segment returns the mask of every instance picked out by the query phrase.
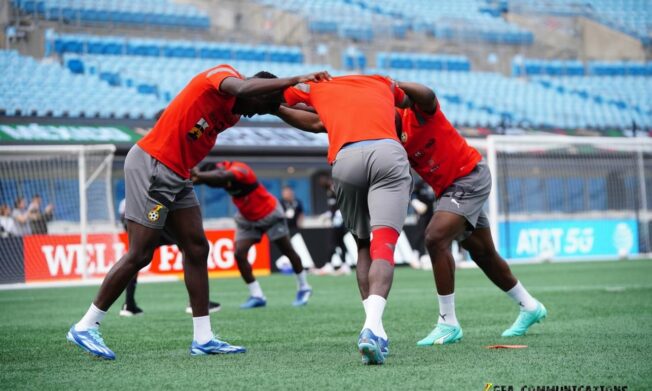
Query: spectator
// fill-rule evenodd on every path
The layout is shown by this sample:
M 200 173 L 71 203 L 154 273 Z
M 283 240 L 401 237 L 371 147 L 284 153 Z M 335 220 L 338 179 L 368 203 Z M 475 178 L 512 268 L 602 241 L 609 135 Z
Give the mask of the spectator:
M 37 194 L 32 197 L 31 202 L 27 210 L 30 228 L 32 234 L 47 234 L 48 232 L 47 223 L 53 219 L 53 213 L 54 207 L 51 203 L 47 205 L 44 211 L 41 211 L 42 200 L 41 195 Z
M 8 204 L 2 204 L 0 207 L 0 237 L 6 237 L 12 235 L 17 235 L 16 225 L 12 216 L 11 209 Z
M 282 188 L 282 196 L 281 202 L 285 215 L 291 235 L 297 233 L 298 229 L 302 227 L 304 215 L 304 211 L 303 206 L 300 200 L 296 199 L 293 189 L 287 185 Z
M 12 218 L 14 219 L 16 235 L 19 236 L 29 235 L 31 233 L 29 221 L 29 214 L 27 210 L 27 206 L 25 198 L 21 196 L 15 199 L 14 208 L 12 214 Z

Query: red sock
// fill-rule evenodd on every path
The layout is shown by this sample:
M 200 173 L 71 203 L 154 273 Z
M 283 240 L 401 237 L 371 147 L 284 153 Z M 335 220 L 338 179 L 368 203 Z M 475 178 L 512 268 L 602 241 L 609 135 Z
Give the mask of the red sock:
M 400 234 L 392 228 L 387 227 L 383 227 L 372 230 L 372 238 L 370 246 L 371 261 L 382 260 L 388 261 L 392 265 L 394 265 L 394 250 Z

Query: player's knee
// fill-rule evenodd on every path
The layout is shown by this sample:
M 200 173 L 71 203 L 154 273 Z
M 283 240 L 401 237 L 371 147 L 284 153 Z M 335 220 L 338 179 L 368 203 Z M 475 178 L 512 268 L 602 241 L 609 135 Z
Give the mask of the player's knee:
M 154 249 L 140 249 L 134 248 L 129 251 L 126 259 L 137 268 L 140 269 L 148 265 L 151 261 L 154 253 Z
M 185 258 L 194 263 L 206 263 L 207 261 L 210 250 L 210 247 L 207 240 L 198 240 L 187 247 L 184 252 Z
M 394 266 L 394 252 L 397 241 L 398 241 L 399 233 L 392 228 L 386 227 L 373 229 L 370 249 L 371 261 L 382 260 L 387 261 Z
M 236 248 L 234 252 L 234 256 L 237 262 L 248 262 L 248 250 L 250 249 L 243 247 L 237 247 L 236 245 Z
M 442 229 L 435 227 L 427 227 L 425 234 L 425 243 L 428 249 L 436 251 L 449 251 L 452 243 L 452 238 Z

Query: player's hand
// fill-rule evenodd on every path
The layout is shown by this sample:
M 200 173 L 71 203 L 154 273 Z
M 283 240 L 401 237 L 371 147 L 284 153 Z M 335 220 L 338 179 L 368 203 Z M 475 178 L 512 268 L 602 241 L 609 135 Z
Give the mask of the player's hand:
M 301 76 L 298 77 L 298 83 L 313 82 L 318 82 L 331 80 L 332 78 L 328 71 L 318 71 L 320 72 L 316 72 Z
M 198 167 L 193 167 L 190 171 L 190 178 L 194 185 L 195 184 L 199 184 L 201 183 L 200 174 Z

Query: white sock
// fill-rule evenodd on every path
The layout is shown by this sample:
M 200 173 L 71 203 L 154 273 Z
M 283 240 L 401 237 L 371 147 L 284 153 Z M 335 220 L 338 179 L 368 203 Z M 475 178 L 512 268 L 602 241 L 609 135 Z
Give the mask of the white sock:
M 297 281 L 298 290 L 310 289 L 310 286 L 307 281 L 307 271 L 304 269 L 303 271 L 297 274 L 295 274 Z
M 365 318 L 368 311 L 367 308 L 368 298 L 362 301 L 362 303 L 364 308 L 365 314 Z
M 96 328 L 100 327 L 102 320 L 106 314 L 106 311 L 103 311 L 95 306 L 92 302 L 85 315 L 81 319 L 75 326 L 75 330 L 80 331 L 85 331 L 91 328 Z
M 259 282 L 256 280 L 254 282 L 247 284 L 250 292 L 250 296 L 254 297 L 263 298 L 265 297 L 260 286 Z
M 512 298 L 520 307 L 522 309 L 526 311 L 534 311 L 537 307 L 537 300 L 532 297 L 519 281 L 513 288 L 506 292 L 508 296 Z
M 197 317 L 193 317 L 193 339 L 199 344 L 204 344 L 211 340 L 214 336 L 211 327 L 210 317 L 208 314 L 207 316 Z
M 438 324 L 443 323 L 449 325 L 455 326 L 459 326 L 459 323 L 456 317 L 455 310 L 455 294 L 454 293 L 447 295 L 438 295 L 439 309 Z
M 375 335 L 384 339 L 388 339 L 382 323 L 382 317 L 386 303 L 386 299 L 378 295 L 370 295 L 363 303 L 366 314 L 366 318 L 363 329 L 367 328 L 371 330 Z

